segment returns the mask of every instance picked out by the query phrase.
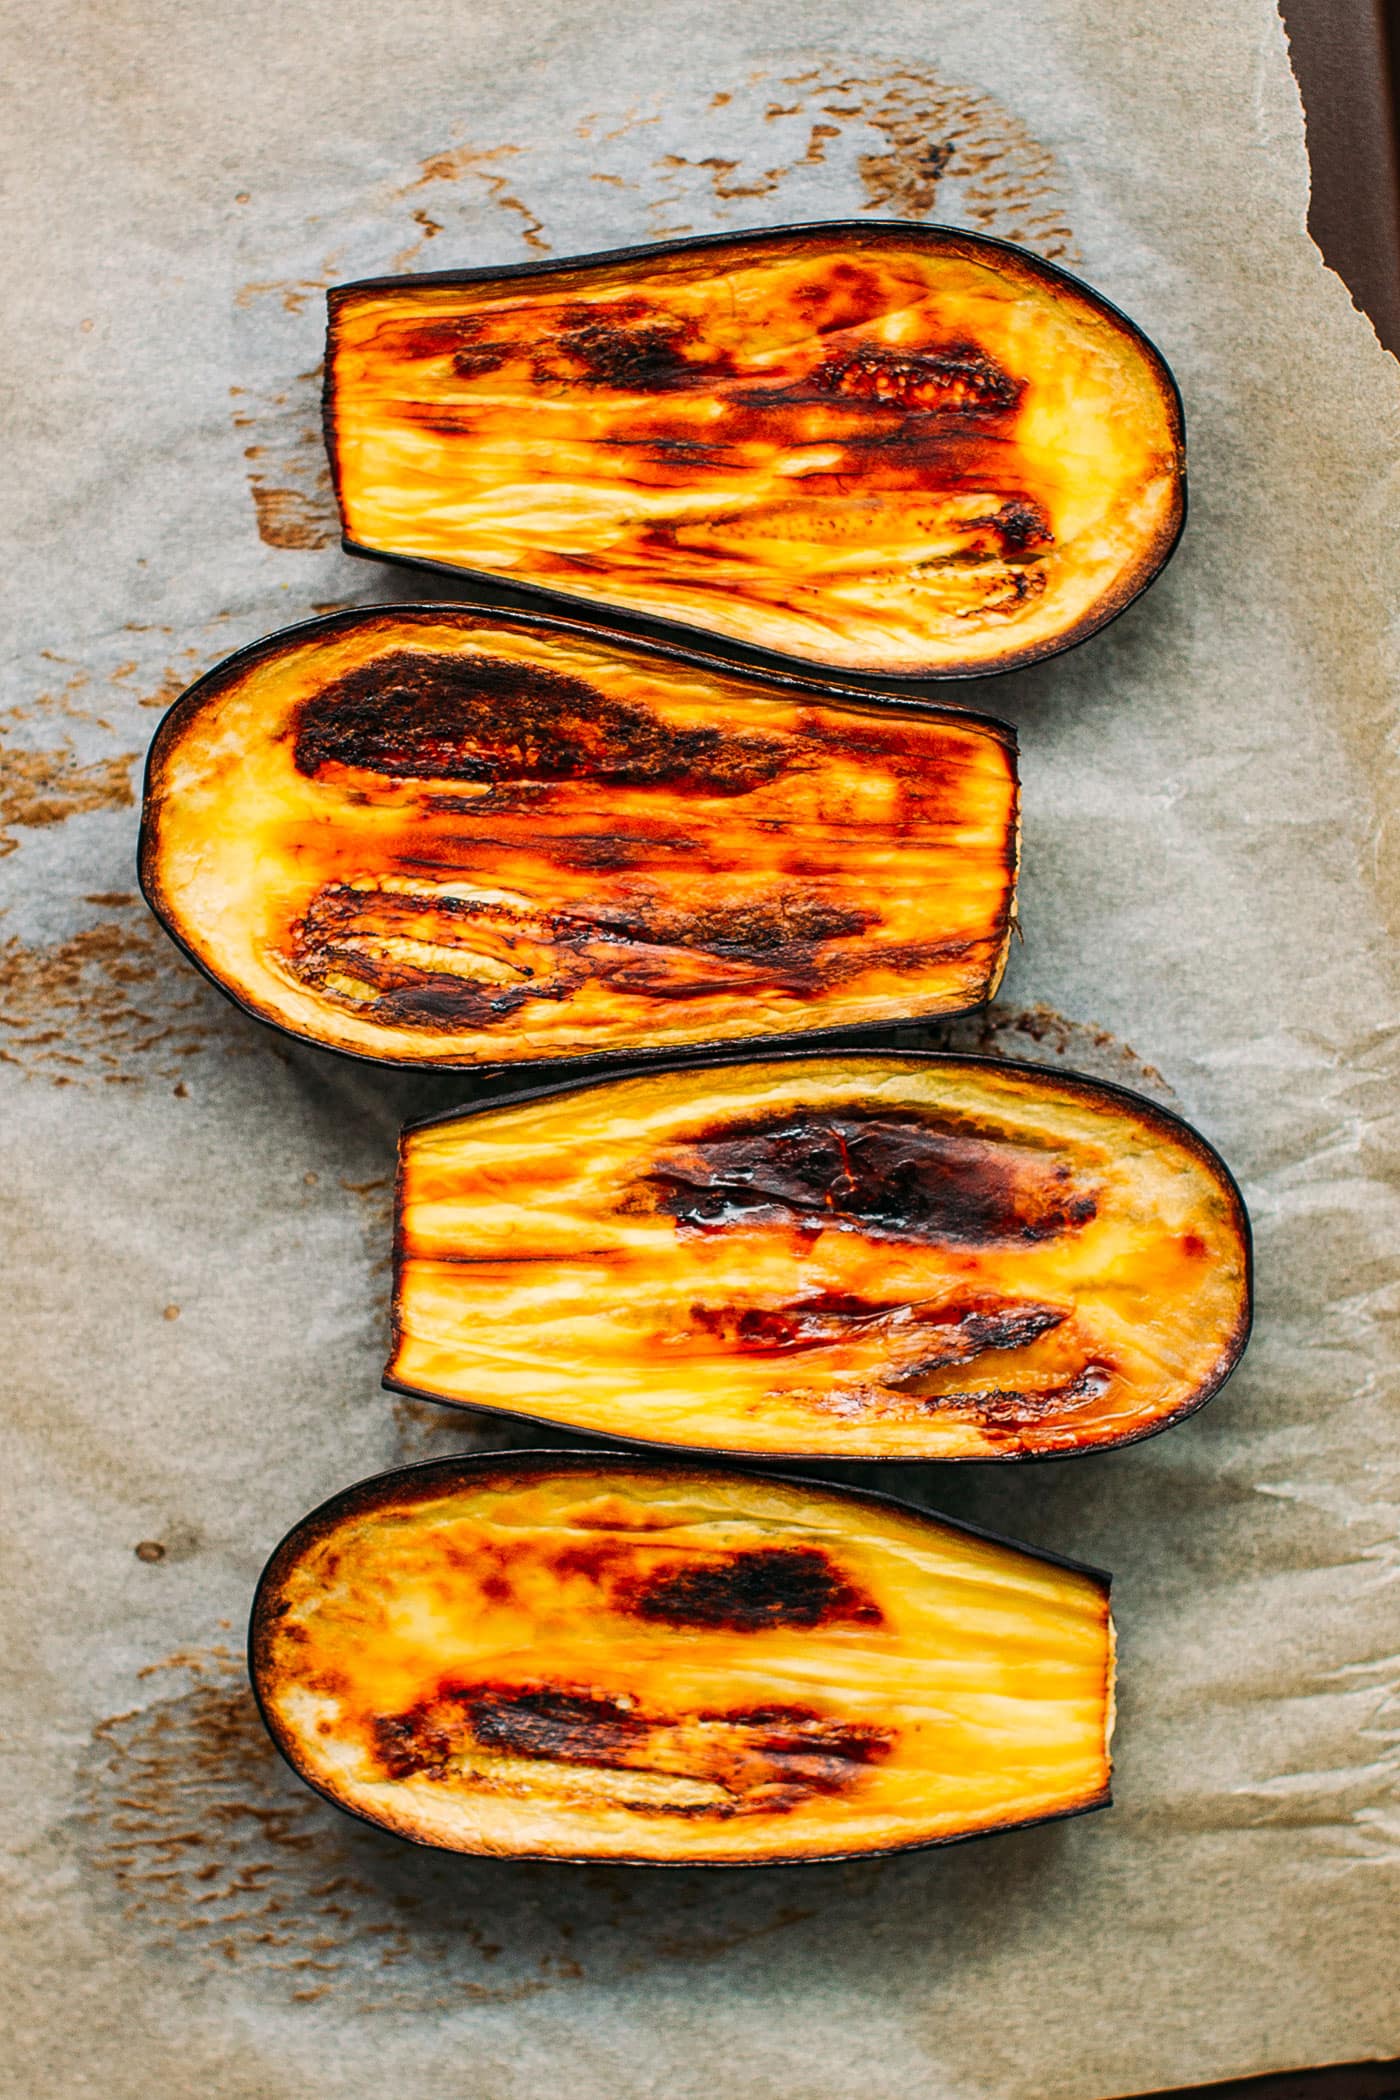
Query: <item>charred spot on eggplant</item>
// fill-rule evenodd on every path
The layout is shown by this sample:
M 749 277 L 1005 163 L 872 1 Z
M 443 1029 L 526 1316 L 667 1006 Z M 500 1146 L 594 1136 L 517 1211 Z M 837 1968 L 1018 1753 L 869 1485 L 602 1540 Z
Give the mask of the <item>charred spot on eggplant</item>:
M 551 1452 L 451 1459 L 384 1476 L 347 1492 L 299 1524 L 273 1555 L 258 1587 L 249 1642 L 253 1683 L 272 1737 L 299 1775 L 341 1806 L 410 1839 L 452 1850 L 517 1856 L 730 1863 L 848 1857 L 939 1842 L 1097 1807 L 1107 1800 L 1114 1658 L 1106 1577 L 962 1529 L 903 1505 L 813 1483 Z
M 1100 1399 L 1113 1385 L 1114 1367 L 1107 1363 L 1090 1361 L 1062 1386 L 1028 1392 L 995 1388 L 967 1395 L 941 1395 L 929 1404 L 934 1406 L 965 1405 L 975 1410 L 985 1424 L 1008 1425 L 1015 1429 L 1069 1406 Z
M 642 1618 L 674 1625 L 753 1631 L 766 1627 L 811 1628 L 827 1623 L 880 1624 L 879 1606 L 850 1582 L 823 1551 L 811 1546 L 761 1548 L 719 1557 L 648 1576 L 629 1597 L 629 1608 Z
M 583 1766 L 614 1776 L 615 1793 L 633 1814 L 718 1820 L 788 1811 L 812 1796 L 839 1794 L 858 1784 L 863 1770 L 892 1749 L 893 1732 L 866 1724 L 836 1721 L 805 1705 L 774 1706 L 692 1714 L 641 1713 L 634 1700 L 603 1697 L 584 1688 L 533 1684 L 450 1687 L 404 1714 L 375 1721 L 372 1735 L 382 1774 L 392 1782 L 423 1776 L 450 1782 L 457 1764 L 479 1750 L 533 1763 Z M 649 1799 L 647 1779 L 694 1781 L 712 1790 L 709 1800 Z M 630 1773 L 643 1775 L 640 1785 L 627 1786 Z
M 843 905 L 794 889 L 781 892 L 772 900 L 727 907 L 700 904 L 692 908 L 580 907 L 572 923 L 578 939 L 608 939 L 639 947 L 694 947 L 715 955 L 751 959 L 818 947 L 821 943 L 865 933 L 879 918 L 874 908 Z M 561 937 L 568 937 L 569 921 L 561 921 Z
M 496 1064 L 839 1028 L 963 1010 L 992 995 L 1004 964 L 1014 910 L 1018 818 L 1014 738 L 997 723 L 912 703 L 872 703 L 805 681 L 742 672 L 679 652 L 523 615 L 444 607 L 353 612 L 289 631 L 231 659 L 184 695 L 158 730 L 148 769 L 141 851 L 143 887 L 161 922 L 222 987 L 257 1015 L 322 1046 L 403 1064 Z
M 656 391 L 684 383 L 694 369 L 681 347 L 694 331 L 677 322 L 664 320 L 628 325 L 626 318 L 608 318 L 605 313 L 596 318 L 585 318 L 555 337 L 551 354 L 535 361 L 534 374 L 545 381 L 577 379 L 587 385 L 627 391 Z
M 349 547 L 507 579 L 512 586 L 666 620 L 814 662 L 889 676 L 965 676 L 1030 662 L 1083 639 L 1122 610 L 1168 559 L 1184 518 L 1184 441 L 1180 402 L 1166 365 L 1137 329 L 1089 288 L 1024 250 L 948 228 L 847 222 L 691 240 L 553 264 L 367 281 L 330 292 L 325 428 Z
M 716 1306 L 698 1302 L 689 1307 L 692 1329 L 717 1336 L 725 1346 L 743 1354 L 790 1354 L 878 1333 L 916 1335 L 919 1349 L 911 1365 L 887 1367 L 886 1377 L 897 1384 L 941 1365 L 972 1361 L 987 1350 L 1010 1350 L 1026 1346 L 1067 1319 L 1066 1308 L 996 1299 L 970 1304 L 938 1301 L 874 1300 L 847 1293 L 813 1291 L 784 1306 Z
M 376 1751 L 387 1777 L 400 1780 L 419 1772 L 446 1777 L 453 1757 L 473 1745 L 509 1756 L 590 1765 L 623 1767 L 652 1732 L 648 1721 L 625 1704 L 584 1690 L 534 1685 L 487 1684 L 448 1687 L 404 1713 L 374 1720 L 373 1732 Z
M 1016 408 L 1025 384 L 1015 379 L 975 346 L 964 345 L 939 353 L 904 353 L 877 344 L 825 361 L 812 373 L 812 382 L 819 390 L 901 410 L 1004 413 Z
M 788 1117 L 731 1135 L 706 1136 L 658 1160 L 647 1178 L 658 1191 L 658 1206 L 683 1225 L 703 1232 L 781 1223 L 810 1234 L 844 1229 L 873 1236 L 967 1245 L 1052 1238 L 1086 1225 L 1095 1216 L 1096 1198 L 1089 1187 L 1075 1187 L 1069 1164 L 1002 1139 L 998 1143 L 920 1118 L 872 1114 L 859 1107 L 840 1116 Z
M 402 1390 L 633 1441 L 768 1456 L 880 1459 L 998 1459 L 1071 1454 L 1133 1442 L 1192 1412 L 1222 1386 L 1246 1345 L 1251 1301 L 1249 1221 L 1224 1163 L 1186 1124 L 1138 1095 L 1043 1068 L 930 1055 L 848 1052 L 677 1067 L 480 1107 L 406 1131 L 402 1140 L 392 1348 L 385 1379 Z
M 488 785 L 589 780 L 604 785 L 664 788 L 678 795 L 743 796 L 775 780 L 795 756 L 785 742 L 712 727 L 667 726 L 654 712 L 607 697 L 594 683 L 553 670 L 481 656 L 444 657 L 404 650 L 384 655 L 334 680 L 303 707 L 293 749 L 297 770 L 314 779 L 336 764 L 393 779 L 464 781 Z

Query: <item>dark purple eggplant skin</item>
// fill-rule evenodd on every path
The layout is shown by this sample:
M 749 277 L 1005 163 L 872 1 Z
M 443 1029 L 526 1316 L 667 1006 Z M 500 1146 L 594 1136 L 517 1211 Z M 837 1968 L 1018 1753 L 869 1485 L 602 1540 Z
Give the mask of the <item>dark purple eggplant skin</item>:
M 418 273 L 385 274 L 350 281 L 327 289 L 328 331 L 321 399 L 321 421 L 333 492 L 341 510 L 340 472 L 334 425 L 334 399 L 329 331 L 337 301 L 356 293 L 422 285 L 522 281 L 572 268 L 604 267 L 752 242 L 777 244 L 820 234 L 835 237 L 885 233 L 910 238 L 951 236 L 989 254 L 1013 256 L 1044 278 L 1083 299 L 1137 342 L 1159 373 L 1169 396 L 1182 445 L 1179 520 L 1157 564 L 1131 591 L 1055 643 L 973 669 L 948 668 L 913 678 L 832 669 L 848 687 L 915 695 L 933 685 L 999 677 L 1077 648 L 1115 623 L 1156 581 L 1176 554 L 1189 514 L 1185 408 L 1178 380 L 1160 347 L 1129 315 L 1085 280 L 1018 243 L 941 222 L 849 218 L 798 222 L 613 247 L 565 257 Z M 486 605 L 537 606 L 579 623 L 600 618 L 595 602 L 543 585 L 510 583 L 497 573 L 371 548 L 342 533 L 341 550 L 357 558 L 450 577 L 463 586 L 463 596 Z M 605 625 L 633 637 L 702 648 L 754 669 L 821 674 L 821 664 L 781 651 L 762 649 L 693 624 L 608 606 Z
M 391 1499 L 407 1484 L 421 1479 L 436 1489 L 502 1472 L 606 1471 L 611 1462 L 619 1472 L 664 1465 L 667 1472 L 712 1475 L 719 1472 L 801 1488 L 815 1486 L 854 1505 L 890 1509 L 908 1517 L 932 1519 L 949 1529 L 1091 1578 L 1109 1599 L 1113 1576 L 1095 1565 L 1018 1541 L 961 1519 L 955 1519 L 888 1494 L 732 1463 L 722 1455 L 669 1459 L 660 1451 L 636 1451 L 629 1459 L 612 1461 L 610 1454 L 570 1448 L 533 1448 L 506 1452 L 466 1452 L 390 1469 L 341 1489 L 296 1522 L 274 1547 L 258 1579 L 250 1611 L 246 1645 L 247 1672 L 255 1704 L 272 1744 L 296 1778 L 340 1814 L 369 1827 L 395 1846 L 440 1851 L 423 1840 L 388 1830 L 373 1817 L 338 1800 L 304 1771 L 274 1725 L 261 1694 L 259 1666 L 266 1635 L 268 1606 L 289 1560 L 344 1519 Z M 822 1866 L 936 1851 L 1091 1814 L 1113 1805 L 1111 1788 L 1074 1808 L 999 1824 L 982 1831 L 862 1851 L 766 1857 L 756 1861 L 697 1861 L 610 1857 L 607 1866 L 662 1871 L 751 1872 L 773 1867 Z M 556 1855 L 521 1862 L 536 1866 L 598 1866 L 596 1855 Z
M 1053 1075 L 1055 1083 L 1094 1099 L 1115 1101 L 1191 1149 L 1217 1172 L 1234 1204 L 1245 1266 L 1245 1299 L 1240 1323 L 1231 1337 L 1227 1364 L 1218 1380 L 1184 1406 L 1102 1452 L 1072 1450 L 1061 1452 L 1010 1451 L 991 1456 L 923 1461 L 960 1466 L 1053 1465 L 1106 1455 L 1148 1440 L 1198 1413 L 1226 1387 L 1248 1348 L 1254 1322 L 1254 1256 L 1252 1222 L 1239 1182 L 1219 1152 L 1193 1125 L 1135 1089 L 1075 1072 L 983 1055 L 940 1052 L 871 1042 L 867 1040 L 836 1045 L 857 1054 L 886 1054 L 931 1065 L 947 1064 Z M 477 1115 L 669 1070 L 717 1069 L 754 1062 L 806 1062 L 830 1056 L 831 1047 L 806 1043 L 793 1047 L 758 1044 L 637 1064 L 500 1093 L 404 1123 L 400 1136 Z M 386 1373 L 381 1380 L 383 1390 L 445 1408 L 543 1427 L 554 1426 L 516 1410 L 479 1402 L 471 1406 L 405 1383 Z M 694 1447 L 625 1438 L 600 1430 L 588 1432 L 604 1448 L 616 1445 L 680 1465 L 695 1462 Z M 397 1323 L 400 1272 L 405 1252 L 401 1227 L 403 1208 L 403 1149 L 400 1143 L 394 1186 L 393 1283 L 390 1319 Z M 753 1454 L 716 1447 L 714 1460 L 739 1470 L 753 1468 Z M 888 1458 L 854 1453 L 839 1462 L 860 1467 L 892 1463 Z M 804 1453 L 774 1453 L 770 1464 L 811 1462 Z
M 273 1036 L 316 1054 L 358 1067 L 408 1071 L 425 1077 L 465 1071 L 486 1080 L 521 1073 L 521 1061 L 480 1062 L 457 1067 L 367 1054 L 315 1042 L 284 1027 L 246 1002 L 207 968 L 164 913 L 150 867 L 151 843 L 149 820 L 155 770 L 165 743 L 212 688 L 295 643 L 312 640 L 380 614 L 425 623 L 477 608 L 507 626 L 604 642 L 613 637 L 612 627 L 512 608 L 465 606 L 461 599 L 402 604 L 385 599 L 297 622 L 241 647 L 200 676 L 169 706 L 157 725 L 145 760 L 136 871 L 138 886 L 149 911 L 185 960 L 234 1008 Z M 757 664 L 753 669 L 780 691 L 860 714 L 884 714 L 879 693 Z M 997 737 L 1015 758 L 1019 749 L 1016 728 L 999 717 L 914 693 L 887 693 L 899 713 L 915 712 L 931 719 L 971 723 Z M 588 1053 L 531 1062 L 531 1073 L 586 1075 L 616 1072 L 622 1059 L 630 1070 L 638 1060 L 675 1061 L 675 1051 L 664 1047 L 615 1053 Z M 669 641 L 624 634 L 626 645 L 664 662 L 725 675 L 746 668 Z M 869 1023 L 754 1039 L 781 1052 L 786 1046 L 852 1048 L 872 1038 Z M 932 1026 L 928 1017 L 880 1024 L 881 1030 Z M 700 1056 L 724 1051 L 726 1043 L 693 1046 Z M 959 1018 L 957 1012 L 937 1016 L 938 1022 Z

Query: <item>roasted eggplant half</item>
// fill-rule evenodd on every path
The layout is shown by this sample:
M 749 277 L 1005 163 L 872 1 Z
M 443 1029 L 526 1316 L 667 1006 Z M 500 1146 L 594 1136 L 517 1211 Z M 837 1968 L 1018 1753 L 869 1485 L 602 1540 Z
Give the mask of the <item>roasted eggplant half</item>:
M 249 1662 L 269 1732 L 298 1775 L 340 1806 L 415 1842 L 461 1852 L 584 1860 L 742 1864 L 847 1857 L 926 1845 L 1080 1812 L 1108 1801 L 1114 1644 L 1106 1577 L 881 1498 L 813 1483 L 574 1453 L 538 1452 L 448 1459 L 384 1475 L 341 1494 L 298 1525 L 272 1556 L 254 1601 Z
M 229 659 L 183 695 L 158 728 L 148 767 L 141 848 L 142 887 L 157 917 L 216 983 L 250 1011 L 315 1044 L 397 1064 L 473 1066 L 822 1031 L 967 1009 L 991 996 L 1002 971 L 1013 918 L 1017 846 L 1016 739 L 1002 724 L 913 702 L 869 703 L 805 681 L 738 671 L 697 656 L 543 618 L 451 607 L 381 608 L 297 626 Z
M 846 1052 L 661 1069 L 462 1112 L 405 1131 L 399 1172 L 391 1387 L 480 1409 L 498 1409 L 629 1441 L 755 1455 L 894 1460 L 1002 1459 L 1075 1453 L 1133 1442 L 1188 1414 L 1220 1388 L 1243 1350 L 1250 1320 L 1250 1238 L 1242 1199 L 1218 1155 L 1180 1120 L 1142 1097 L 1080 1077 L 987 1059 Z
M 941 678 L 1004 670 L 1050 655 L 1101 628 L 1143 589 L 1171 554 L 1184 517 L 1184 440 L 1180 399 L 1164 360 L 1131 322 L 1084 284 L 1023 249 L 958 230 L 901 223 L 835 222 L 624 250 L 568 261 L 370 280 L 330 291 L 325 426 L 348 548 L 466 571 L 617 612 L 659 618 L 823 665 L 887 676 Z

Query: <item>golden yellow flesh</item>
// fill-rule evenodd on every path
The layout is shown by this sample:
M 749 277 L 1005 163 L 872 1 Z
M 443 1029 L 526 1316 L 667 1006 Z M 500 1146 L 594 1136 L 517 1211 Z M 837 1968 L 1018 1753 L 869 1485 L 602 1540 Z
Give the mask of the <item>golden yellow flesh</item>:
M 469 1852 L 723 1862 L 856 1853 L 945 1839 L 1087 1807 L 1107 1798 L 1112 1701 L 1112 1632 L 1105 1581 L 890 1505 L 811 1486 L 604 1462 L 561 1467 L 544 1459 L 394 1477 L 294 1535 L 274 1560 L 255 1614 L 253 1670 L 270 1727 L 300 1772 L 342 1804 L 421 1842 Z
M 1145 1102 L 1033 1068 L 855 1054 L 655 1074 L 463 1116 L 404 1134 L 391 1380 L 418 1392 L 624 1438 L 745 1453 L 902 1458 L 994 1458 L 1092 1448 L 1141 1436 L 1214 1392 L 1242 1349 L 1249 1318 L 1249 1244 L 1242 1206 L 1219 1161 L 1184 1125 Z
M 1013 909 L 1016 848 L 1015 754 L 1011 736 L 973 718 L 890 703 L 870 707 L 552 623 L 435 608 L 350 616 L 292 634 L 203 681 L 161 725 L 148 786 L 142 860 L 145 891 L 164 922 L 225 988 L 259 1015 L 329 1047 L 397 1061 L 470 1065 L 784 1033 L 962 1010 L 991 996 L 1004 962 Z
M 1124 320 L 1031 257 L 941 230 L 820 228 L 470 282 L 406 278 L 331 294 L 327 422 L 347 537 L 359 547 L 465 568 L 688 624 L 826 665 L 913 676 L 999 668 L 1062 648 L 1117 612 L 1167 558 L 1183 513 L 1180 415 L 1166 367 Z

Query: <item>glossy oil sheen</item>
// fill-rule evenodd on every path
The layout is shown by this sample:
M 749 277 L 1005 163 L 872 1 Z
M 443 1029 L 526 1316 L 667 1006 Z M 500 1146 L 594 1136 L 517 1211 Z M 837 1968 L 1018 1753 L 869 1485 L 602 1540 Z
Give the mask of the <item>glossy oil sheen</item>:
M 1250 1233 L 1240 1197 L 1220 1159 L 1182 1122 L 1140 1097 L 1052 1071 L 985 1060 L 845 1053 L 657 1072 L 466 1113 L 407 1131 L 401 1146 L 391 1382 L 413 1391 L 623 1438 L 760 1455 L 922 1459 L 996 1459 L 1081 1452 L 1134 1440 L 1193 1410 L 1221 1386 L 1244 1346 L 1250 1315 Z
M 901 1505 L 805 1483 L 545 1453 L 445 1462 L 372 1481 L 305 1521 L 273 1556 L 255 1605 L 251 1654 L 255 1685 L 272 1734 L 300 1774 L 340 1804 L 417 1841 L 462 1851 L 578 1858 L 735 1862 L 839 1856 L 931 1843 L 1093 1807 L 1108 1797 L 1113 1641 L 1105 1578 L 945 1524 Z
M 318 1044 L 397 1062 L 472 1066 L 827 1029 L 965 1009 L 990 996 L 1002 971 L 1014 908 L 1017 804 L 1014 737 L 996 723 L 916 704 L 853 702 L 829 688 L 758 675 L 562 623 L 443 607 L 359 612 L 291 631 L 223 665 L 176 704 L 153 745 L 143 822 L 142 881 L 157 915 L 215 980 L 253 1011 Z
M 1181 404 L 1165 364 L 1137 330 L 1095 293 L 1023 250 L 943 228 L 839 223 L 645 248 L 574 262 L 372 281 L 331 292 L 325 421 L 348 544 L 360 549 L 476 571 L 606 608 L 662 618 L 824 665 L 902 676 L 961 676 L 1027 662 L 1081 639 L 1124 607 L 1168 557 L 1185 515 Z

